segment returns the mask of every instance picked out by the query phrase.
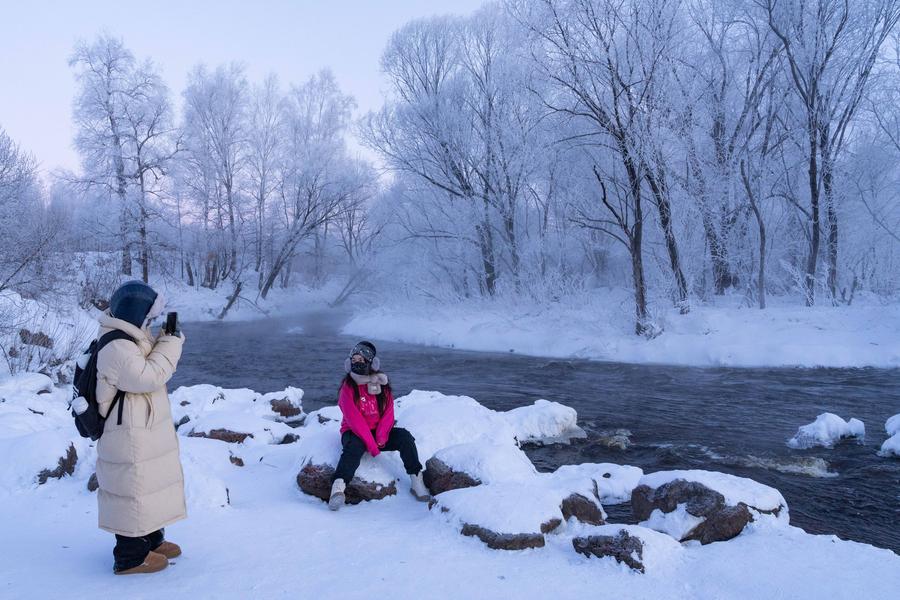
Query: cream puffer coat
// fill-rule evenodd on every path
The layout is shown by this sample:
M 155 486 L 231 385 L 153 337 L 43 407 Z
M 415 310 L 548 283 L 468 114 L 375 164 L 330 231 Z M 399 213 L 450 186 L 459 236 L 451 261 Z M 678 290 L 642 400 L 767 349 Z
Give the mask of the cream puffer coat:
M 182 351 L 183 337 L 163 335 L 155 339 L 150 332 L 106 314 L 100 320 L 100 336 L 117 328 L 129 335 L 136 341 L 116 340 L 108 344 L 100 351 L 97 361 L 98 376 L 97 397 L 101 415 L 107 416 L 104 431 L 98 443 L 97 476 L 98 482 L 99 528 L 132 538 L 142 536 L 186 517 L 183 475 L 178 443 L 166 388 L 166 384 L 174 373 Z M 118 405 L 109 410 L 117 390 L 125 391 L 122 425 L 118 425 Z

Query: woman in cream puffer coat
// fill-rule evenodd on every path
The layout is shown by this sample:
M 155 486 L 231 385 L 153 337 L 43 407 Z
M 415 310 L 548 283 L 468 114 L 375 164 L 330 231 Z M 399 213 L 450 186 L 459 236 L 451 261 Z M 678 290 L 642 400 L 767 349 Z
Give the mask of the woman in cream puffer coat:
M 158 571 L 168 565 L 168 559 L 180 555 L 179 546 L 163 540 L 163 527 L 186 517 L 183 475 L 178 443 L 165 385 L 174 373 L 182 351 L 183 339 L 182 334 L 153 336 L 148 324 L 163 311 L 162 297 L 145 284 L 135 281 L 126 283 L 117 290 L 110 301 L 110 309 L 100 320 L 100 336 L 113 330 L 120 330 L 132 337 L 134 342 L 124 339 L 112 341 L 102 348 L 97 359 L 97 398 L 101 415 L 107 416 L 103 433 L 97 445 L 98 454 L 97 467 L 99 518 L 99 527 L 116 534 L 117 543 L 114 553 L 116 574 L 126 574 Z M 118 406 L 110 408 L 118 389 L 124 392 L 122 423 L 118 425 Z

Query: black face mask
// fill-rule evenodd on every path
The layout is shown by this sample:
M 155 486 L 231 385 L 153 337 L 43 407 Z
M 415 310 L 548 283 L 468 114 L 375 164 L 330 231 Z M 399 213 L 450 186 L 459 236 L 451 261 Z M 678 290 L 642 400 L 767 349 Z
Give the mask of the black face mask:
M 351 371 L 358 375 L 370 375 L 370 365 L 365 362 L 351 362 Z

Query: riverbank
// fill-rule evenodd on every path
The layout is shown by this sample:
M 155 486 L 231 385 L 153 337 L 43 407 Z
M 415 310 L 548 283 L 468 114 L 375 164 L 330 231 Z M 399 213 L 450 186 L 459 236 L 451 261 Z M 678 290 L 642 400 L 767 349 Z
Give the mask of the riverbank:
M 900 368 L 900 304 L 884 304 L 873 299 L 850 306 L 816 306 L 808 309 L 795 300 L 774 300 L 766 310 L 744 306 L 738 298 L 725 298 L 714 304 L 695 304 L 687 315 L 673 308 L 661 309 L 653 317 L 657 335 L 651 339 L 634 335 L 630 301 L 626 293 L 609 293 L 539 305 L 522 302 L 480 301 L 421 304 L 401 301 L 359 312 L 343 327 L 343 333 L 377 339 L 479 351 L 506 352 L 558 358 L 579 358 L 639 364 L 666 364 L 687 366 L 770 367 L 861 367 Z
M 582 598 L 599 590 L 615 598 L 658 598 L 662 589 L 672 599 L 755 598 L 889 598 L 900 585 L 900 558 L 892 552 L 826 535 L 810 535 L 787 523 L 786 510 L 779 518 L 760 516 L 734 539 L 703 545 L 693 541 L 680 545 L 653 532 L 642 532 L 655 548 L 645 547 L 646 572 L 641 573 L 611 558 L 587 558 L 574 551 L 572 539 L 585 529 L 571 518 L 546 536 L 546 546 L 524 550 L 493 550 L 475 537 L 465 537 L 445 514 L 412 499 L 395 456 L 368 460 L 367 473 L 381 472 L 397 478 L 397 495 L 329 512 L 322 501 L 299 491 L 296 476 L 311 455 L 326 451 L 321 441 L 337 437 L 328 411 L 307 416 L 307 425 L 292 430 L 299 439 L 286 444 L 264 435 L 233 443 L 189 435 L 227 423 L 235 428 L 273 422 L 257 394 L 200 387 L 173 392 L 173 405 L 192 419 L 178 429 L 190 518 L 167 528 L 167 536 L 185 550 L 164 573 L 118 579 L 111 574 L 112 536 L 96 528 L 96 494 L 88 489 L 95 453 L 91 445 L 75 437 L 64 409 L 66 389 L 50 387 L 48 379 L 31 376 L 5 382 L 0 410 L 0 437 L 14 468 L 5 472 L 0 490 L 6 544 L 17 549 L 0 564 L 0 585 L 11 598 L 46 597 L 123 595 L 136 598 L 259 597 L 329 597 L 366 598 L 385 596 L 401 598 Z M 468 406 L 473 416 L 487 410 L 471 400 L 421 392 L 410 395 L 402 418 L 413 427 L 425 454 L 485 428 L 445 427 L 447 409 L 458 416 L 461 426 L 471 415 L 451 405 Z M 51 443 L 76 445 L 79 457 L 68 472 L 39 484 L 30 471 L 52 456 Z M 516 507 L 539 506 L 541 494 L 529 495 L 527 483 L 539 475 L 519 474 Z M 601 496 L 628 496 L 605 489 L 603 482 L 624 483 L 614 465 L 595 465 L 613 473 L 612 480 L 601 480 Z M 231 404 L 254 406 L 254 411 L 239 410 L 240 422 L 232 419 Z M 287 393 L 296 408 L 301 391 Z M 454 510 L 462 510 L 456 489 L 456 503 L 446 503 Z M 760 489 L 779 500 L 778 492 L 764 486 Z M 505 414 L 489 411 L 485 416 L 497 420 Z M 479 490 L 505 483 L 488 481 Z M 500 457 L 516 450 L 507 444 Z M 488 470 L 495 462 L 477 462 Z

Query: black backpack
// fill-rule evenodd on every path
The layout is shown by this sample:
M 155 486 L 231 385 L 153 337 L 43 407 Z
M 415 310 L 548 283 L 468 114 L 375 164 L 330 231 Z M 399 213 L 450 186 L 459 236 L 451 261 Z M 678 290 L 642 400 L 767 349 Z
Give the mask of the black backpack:
M 112 341 L 124 339 L 134 342 L 134 338 L 119 330 L 114 330 L 105 334 L 98 339 L 92 342 L 84 354 L 88 359 L 84 367 L 76 366 L 73 382 L 73 401 L 80 396 L 87 401 L 88 408 L 79 415 L 72 408 L 72 412 L 78 432 L 81 436 L 96 441 L 101 437 L 106 419 L 100 415 L 99 406 L 96 398 L 97 378 L 97 360 L 100 350 Z M 111 415 L 114 407 L 118 404 L 118 425 L 122 424 L 125 391 L 118 390 L 110 406 L 107 416 Z

